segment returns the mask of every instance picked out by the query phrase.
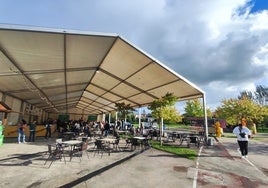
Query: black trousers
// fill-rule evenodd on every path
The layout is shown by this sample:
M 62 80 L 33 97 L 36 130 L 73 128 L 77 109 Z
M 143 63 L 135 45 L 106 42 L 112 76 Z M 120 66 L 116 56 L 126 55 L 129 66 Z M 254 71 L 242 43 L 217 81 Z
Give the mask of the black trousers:
M 46 131 L 45 138 L 49 137 L 50 139 L 51 135 L 51 128 L 46 128 Z
M 30 131 L 29 138 L 28 142 L 35 142 L 35 131 Z
M 238 143 L 241 153 L 242 156 L 244 156 L 248 155 L 248 141 L 238 141 Z

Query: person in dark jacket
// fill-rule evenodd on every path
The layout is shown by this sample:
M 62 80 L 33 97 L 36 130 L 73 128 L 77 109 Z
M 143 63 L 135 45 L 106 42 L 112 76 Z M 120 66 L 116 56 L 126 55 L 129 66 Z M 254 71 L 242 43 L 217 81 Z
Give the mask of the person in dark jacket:
M 49 120 L 48 119 L 45 125 L 46 129 L 46 131 L 45 138 L 48 139 L 46 138 L 51 138 L 51 121 Z
M 105 137 L 107 137 L 109 134 L 110 129 L 110 125 L 107 121 L 104 126 L 105 133 Z
M 35 138 L 36 128 L 36 121 L 34 120 L 31 124 L 30 122 L 29 129 L 29 137 L 28 142 L 35 142 Z

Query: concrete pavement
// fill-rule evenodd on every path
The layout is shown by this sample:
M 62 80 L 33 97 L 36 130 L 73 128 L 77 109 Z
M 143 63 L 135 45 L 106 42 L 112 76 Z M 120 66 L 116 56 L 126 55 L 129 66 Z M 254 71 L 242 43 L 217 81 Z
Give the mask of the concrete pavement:
M 3 172 L 0 177 L 0 187 L 6 188 L 21 187 L 95 187 L 99 188 L 116 187 L 158 187 L 167 188 L 171 187 L 188 188 L 203 187 L 207 188 L 222 187 L 249 187 L 251 188 L 268 187 L 268 164 L 264 162 L 267 158 L 268 147 L 267 143 L 251 140 L 249 147 L 249 159 L 241 159 L 237 150 L 237 144 L 234 138 L 223 138 L 212 146 L 204 147 L 200 148 L 200 154 L 196 161 L 192 161 L 172 154 L 152 149 L 141 152 L 141 150 L 120 152 L 114 152 L 109 156 L 105 153 L 102 158 L 99 154 L 93 155 L 93 151 L 89 152 L 89 159 L 84 154 L 81 162 L 77 156 L 70 162 L 66 156 L 67 162 L 61 161 L 55 161 L 50 168 L 44 164 L 46 157 L 47 143 L 56 141 L 52 139 L 50 140 L 41 139 L 34 143 L 21 144 L 11 143 L 5 143 L 0 148 L 0 171 Z

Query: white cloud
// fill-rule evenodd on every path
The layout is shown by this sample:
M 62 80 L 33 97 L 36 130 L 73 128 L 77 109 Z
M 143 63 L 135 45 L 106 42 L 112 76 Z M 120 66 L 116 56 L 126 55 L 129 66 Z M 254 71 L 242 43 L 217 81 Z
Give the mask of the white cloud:
M 163 0 L 138 0 L 134 1 L 116 0 L 111 1 L 97 0 L 88 1 L 84 0 L 78 1 L 43 1 L 39 4 L 20 2 L 16 6 L 10 1 L 1 4 L 0 13 L 0 22 L 5 23 L 21 24 L 85 30 L 117 33 L 133 43 L 200 87 L 207 93 L 207 100 L 208 106 L 214 109 L 225 98 L 236 98 L 241 90 L 253 90 L 256 84 L 263 84 L 267 87 L 268 73 L 268 10 L 250 13 L 252 2 L 248 0 L 208 0 L 204 1 L 196 0 L 179 0 L 175 1 Z

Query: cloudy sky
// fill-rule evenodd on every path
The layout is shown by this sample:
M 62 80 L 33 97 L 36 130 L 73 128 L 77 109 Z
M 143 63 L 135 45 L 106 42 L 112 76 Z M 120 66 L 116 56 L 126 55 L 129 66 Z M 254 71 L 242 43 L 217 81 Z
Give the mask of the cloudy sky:
M 207 93 L 207 106 L 213 110 L 220 105 L 223 99 L 236 98 L 242 90 L 254 90 L 256 85 L 262 85 L 268 87 L 268 0 L 262 0 L 139 0 L 48 0 L 44 1 L 28 0 L 0 0 L 0 24 L 14 24 L 55 28 L 82 30 L 110 33 L 117 33 L 181 75 L 197 85 Z

